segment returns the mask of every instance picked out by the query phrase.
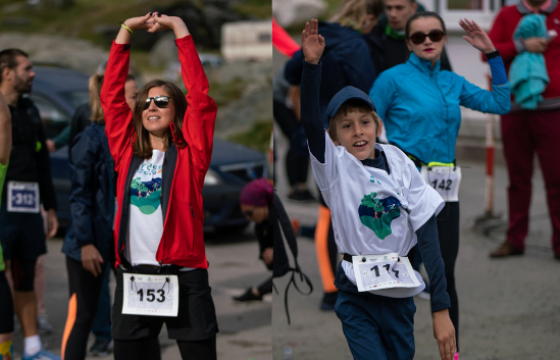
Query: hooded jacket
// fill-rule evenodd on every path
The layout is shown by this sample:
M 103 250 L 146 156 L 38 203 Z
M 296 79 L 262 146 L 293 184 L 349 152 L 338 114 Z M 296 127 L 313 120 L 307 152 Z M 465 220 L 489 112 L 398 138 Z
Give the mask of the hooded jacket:
M 155 258 L 161 265 L 170 264 L 182 267 L 189 267 L 206 269 L 208 265 L 205 254 L 203 231 L 203 220 L 202 187 L 211 159 L 215 121 L 217 110 L 215 102 L 208 95 L 208 82 L 191 36 L 189 35 L 175 41 L 179 51 L 179 60 L 187 93 L 186 98 L 188 104 L 181 130 L 186 143 L 186 147 L 178 148 L 174 143 L 166 150 L 162 173 L 162 201 L 163 231 Z M 131 111 L 126 102 L 124 94 L 124 86 L 128 72 L 130 53 L 130 44 L 118 44 L 114 42 L 111 49 L 101 96 L 101 101 L 105 117 L 107 135 L 110 149 L 118 176 L 117 183 L 117 195 L 118 209 L 115 219 L 116 267 L 122 262 L 129 227 L 130 191 L 132 176 L 144 159 L 134 154 L 132 144 L 136 139 L 135 130 L 131 120 Z M 173 135 L 174 124 L 170 124 Z
M 112 227 L 115 213 L 114 204 L 116 175 L 114 169 L 114 162 L 109 151 L 108 141 L 105 132 L 105 126 L 100 126 L 96 124 L 92 124 L 76 137 L 71 149 L 70 165 L 72 172 L 72 177 L 70 199 L 70 206 L 72 217 L 61 252 L 76 260 L 81 261 L 81 248 L 86 245 L 94 244 L 104 259 L 108 259 L 109 246 L 113 240 Z
M 360 33 L 354 29 L 335 23 L 320 22 L 318 31 L 325 39 L 325 49 L 321 58 L 322 68 L 322 84 L 320 98 L 321 113 L 324 113 L 331 98 L 344 87 L 351 85 L 367 93 L 376 78 L 376 73 L 369 54 L 368 46 Z M 286 63 L 285 72 L 285 77 L 291 85 L 300 85 L 304 59 L 303 51 L 299 50 L 294 55 L 292 59 Z

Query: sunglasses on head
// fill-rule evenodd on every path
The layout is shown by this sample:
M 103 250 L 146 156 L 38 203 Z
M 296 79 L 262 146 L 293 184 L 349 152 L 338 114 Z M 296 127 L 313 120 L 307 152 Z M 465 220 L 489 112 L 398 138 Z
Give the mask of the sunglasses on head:
M 144 105 L 144 110 L 148 109 L 149 108 L 152 101 L 153 100 L 156 107 L 161 108 L 166 108 L 168 105 L 170 101 L 170 97 L 161 95 L 160 96 L 150 97 L 147 98 Z
M 433 42 L 440 42 L 445 34 L 442 30 L 432 30 L 427 34 L 420 32 L 416 32 L 412 34 L 409 38 L 412 43 L 416 45 L 419 45 L 423 43 L 427 36 Z

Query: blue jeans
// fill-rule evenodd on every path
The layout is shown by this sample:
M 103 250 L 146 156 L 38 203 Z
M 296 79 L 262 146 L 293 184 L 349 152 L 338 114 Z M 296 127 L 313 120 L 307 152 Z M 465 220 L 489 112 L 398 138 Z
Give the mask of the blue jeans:
M 343 330 L 354 359 L 361 360 L 409 360 L 414 358 L 415 349 L 413 327 L 416 308 L 412 297 L 404 298 L 392 298 L 374 295 L 370 293 L 353 293 L 339 290 L 338 298 L 335 307 L 335 312 L 342 322 Z

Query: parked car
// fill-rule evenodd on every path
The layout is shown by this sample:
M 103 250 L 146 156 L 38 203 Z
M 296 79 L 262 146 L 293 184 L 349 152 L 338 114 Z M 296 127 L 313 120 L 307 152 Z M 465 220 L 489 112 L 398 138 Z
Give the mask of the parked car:
M 216 138 L 214 142 L 214 147 L 210 167 L 205 179 L 202 193 L 204 201 L 205 226 L 211 226 L 219 230 L 236 231 L 244 229 L 248 223 L 239 208 L 239 195 L 244 185 L 251 180 L 267 175 L 267 168 L 265 155 L 243 146 Z M 88 85 L 88 78 L 86 74 L 65 68 L 47 67 L 38 66 L 34 68 L 36 75 L 31 96 L 38 108 L 46 131 L 47 137 L 51 139 L 55 137 L 68 125 L 75 110 L 79 105 L 87 102 L 89 98 Z M 66 227 L 70 218 L 69 198 L 70 186 L 70 169 L 68 163 L 68 146 L 56 150 L 51 155 L 51 165 L 55 189 L 59 205 L 57 212 L 61 226 Z

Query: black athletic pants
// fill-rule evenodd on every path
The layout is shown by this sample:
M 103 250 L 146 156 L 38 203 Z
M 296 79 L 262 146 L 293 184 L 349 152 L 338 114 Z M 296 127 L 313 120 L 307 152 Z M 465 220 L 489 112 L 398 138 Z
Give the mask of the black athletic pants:
M 141 359 L 160 360 L 161 356 L 158 339 L 156 338 L 148 338 L 141 340 L 135 340 L 129 341 L 114 339 L 114 359 Z M 212 359 L 216 359 L 216 338 L 215 334 L 212 338 L 200 341 L 177 341 L 178 346 L 181 354 L 182 359 L 191 359 L 195 360 Z
M 449 313 L 451 320 L 455 328 L 456 336 L 457 351 L 459 351 L 459 308 L 455 282 L 454 271 L 459 248 L 459 219 L 460 213 L 459 206 L 459 202 L 447 202 L 445 206 L 437 216 L 437 220 L 440 248 L 445 267 L 445 273 L 447 284 L 447 291 L 449 295 L 451 303 L 451 307 Z
M 271 293 L 272 293 L 273 285 L 273 278 L 271 277 L 265 281 L 258 286 L 257 288 L 261 296 Z
M 13 300 L 10 288 L 4 271 L 0 271 L 0 334 L 6 334 L 14 332 L 14 313 Z
M 62 353 L 64 358 L 70 360 L 85 359 L 88 337 L 94 322 L 99 300 L 104 273 L 101 274 L 96 277 L 84 269 L 82 263 L 67 256 L 66 261 L 69 282 L 70 298 L 68 309 L 68 315 L 62 343 Z M 107 266 L 100 266 L 104 271 L 108 271 Z
M 293 186 L 298 183 L 306 183 L 307 179 L 309 160 L 308 156 L 299 154 L 293 150 L 290 145 L 285 161 L 287 174 L 290 186 Z M 274 118 L 280 127 L 283 133 L 291 140 L 292 135 L 301 123 L 297 120 L 293 111 L 280 102 L 274 100 L 273 105 L 273 114 Z

